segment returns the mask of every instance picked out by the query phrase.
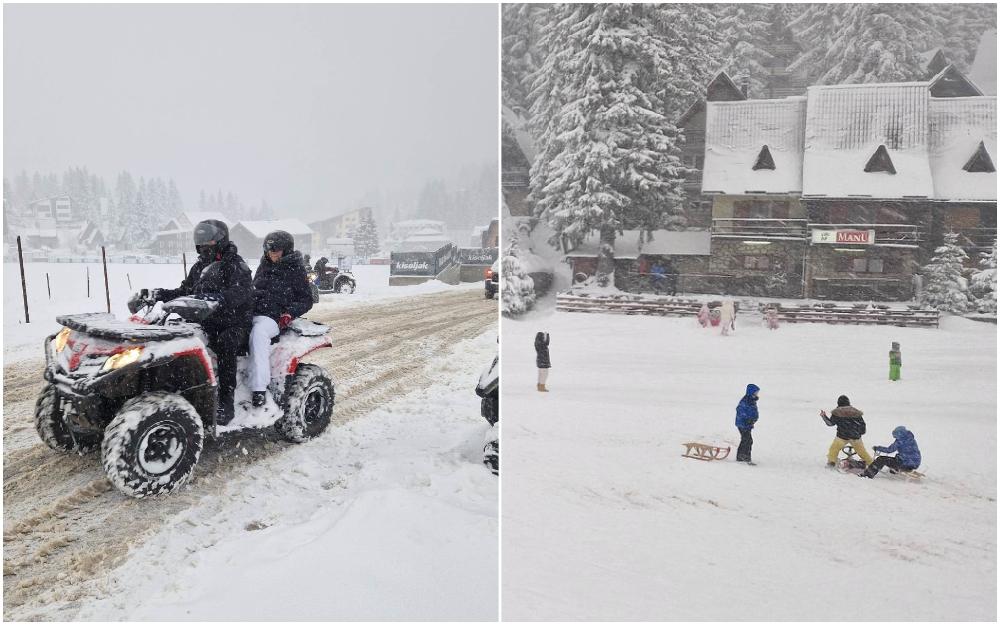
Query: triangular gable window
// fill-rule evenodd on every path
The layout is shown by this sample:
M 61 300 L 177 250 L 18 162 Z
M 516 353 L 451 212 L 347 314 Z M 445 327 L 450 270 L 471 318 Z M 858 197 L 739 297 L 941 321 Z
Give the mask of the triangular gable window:
M 994 164 L 983 142 L 981 141 L 976 151 L 964 166 L 964 170 L 971 173 L 991 173 L 996 171 Z
M 865 166 L 864 171 L 869 173 L 876 172 L 887 172 L 891 174 L 897 174 L 896 170 L 892 162 L 885 145 L 880 145 Z
M 763 169 L 774 170 L 775 168 L 775 164 L 767 145 L 764 145 L 759 153 L 756 161 L 752 168 L 754 171 Z

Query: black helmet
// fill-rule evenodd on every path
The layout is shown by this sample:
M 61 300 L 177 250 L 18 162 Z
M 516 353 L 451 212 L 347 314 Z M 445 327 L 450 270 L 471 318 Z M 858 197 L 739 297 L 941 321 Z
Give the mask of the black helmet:
M 194 241 L 196 248 L 209 243 L 214 242 L 217 247 L 225 244 L 229 242 L 229 231 L 227 225 L 223 222 L 218 220 L 210 219 L 199 222 L 194 229 Z
M 267 252 L 281 250 L 284 254 L 288 254 L 294 250 L 294 239 L 292 235 L 285 231 L 277 230 L 267 234 L 263 242 L 263 249 Z

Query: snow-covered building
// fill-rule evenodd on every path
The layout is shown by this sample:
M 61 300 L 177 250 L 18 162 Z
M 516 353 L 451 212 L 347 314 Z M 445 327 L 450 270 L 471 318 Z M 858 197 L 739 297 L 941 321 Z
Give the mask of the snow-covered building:
M 313 233 L 313 248 L 319 250 L 329 238 L 343 239 L 352 237 L 355 231 L 362 220 L 372 217 L 372 209 L 368 207 L 363 207 L 339 214 L 329 218 L 307 223 Z
M 63 195 L 36 200 L 28 204 L 26 208 L 26 216 L 30 219 L 37 220 L 50 221 L 60 225 L 68 224 L 74 221 L 74 205 L 71 197 Z
M 505 106 L 502 112 L 501 155 L 501 191 L 509 209 L 514 216 L 528 216 L 532 213 L 527 198 L 530 188 L 530 167 L 534 152 L 532 141 L 524 129 L 525 122 L 521 117 Z
M 626 230 L 616 237 L 614 248 L 615 270 L 615 286 L 622 290 L 636 292 L 653 290 L 651 284 L 651 268 L 658 264 L 664 267 L 668 273 L 678 274 L 680 280 L 678 286 L 680 290 L 696 291 L 705 289 L 704 278 L 709 277 L 708 268 L 711 251 L 711 240 L 709 231 L 690 230 L 680 231 L 657 230 L 650 233 L 638 230 Z M 600 247 L 600 235 L 596 231 L 566 253 L 566 260 L 570 265 L 574 276 L 592 276 L 596 274 Z
M 972 254 L 991 245 L 996 236 L 996 97 L 986 95 L 952 66 L 946 66 L 927 82 L 815 86 L 804 97 L 707 103 L 704 175 L 701 193 L 712 205 L 712 273 L 729 276 L 728 291 L 734 293 L 836 298 L 909 299 L 913 294 L 913 275 L 947 231 L 959 232 L 963 246 Z
M 232 230 L 233 222 L 223 214 L 218 212 L 185 212 L 172 219 L 159 231 L 155 233 L 151 250 L 153 254 L 168 255 L 177 255 L 194 250 L 193 235 L 195 224 L 205 220 L 214 219 L 226 223 Z
M 313 246 L 313 230 L 303 222 L 297 219 L 283 219 L 281 220 L 253 221 L 242 221 L 230 227 L 230 238 L 245 258 L 252 258 L 256 255 L 262 255 L 264 239 L 268 233 L 279 230 L 287 232 L 294 237 L 295 249 L 304 254 L 312 254 Z
M 414 232 L 401 241 L 394 243 L 392 247 L 392 251 L 399 252 L 431 252 L 437 250 L 451 242 L 447 234 L 434 228 L 425 228 Z

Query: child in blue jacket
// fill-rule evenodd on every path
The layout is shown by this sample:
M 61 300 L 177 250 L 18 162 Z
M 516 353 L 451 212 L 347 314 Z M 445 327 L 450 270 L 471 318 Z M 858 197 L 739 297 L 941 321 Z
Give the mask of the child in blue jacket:
M 737 406 L 735 424 L 740 433 L 741 440 L 737 450 L 737 461 L 752 464 L 751 453 L 753 441 L 752 436 L 752 430 L 758 418 L 757 400 L 760 388 L 753 384 L 749 384 L 746 389 L 746 393 Z
M 862 476 L 872 478 L 885 466 L 895 471 L 909 471 L 918 468 L 921 462 L 921 455 L 913 433 L 903 426 L 898 426 L 892 432 L 894 441 L 889 447 L 875 446 L 874 451 L 886 454 L 896 452 L 896 456 L 883 455 L 876 458 L 866 469 Z

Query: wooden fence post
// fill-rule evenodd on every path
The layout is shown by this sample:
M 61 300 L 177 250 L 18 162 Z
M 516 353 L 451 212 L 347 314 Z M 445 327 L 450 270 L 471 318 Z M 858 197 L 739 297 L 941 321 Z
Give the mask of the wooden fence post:
M 126 275 L 129 288 L 130 293 L 132 291 L 132 287 L 130 277 L 130 275 L 127 271 Z
M 183 275 L 182 279 L 186 279 L 187 277 L 186 262 L 186 253 L 182 253 Z
M 46 281 L 47 285 L 48 299 L 51 300 L 51 292 L 50 277 L 48 272 L 46 272 Z
M 106 251 L 104 246 L 101 247 L 102 255 L 102 260 L 106 295 L 107 311 L 110 315 L 111 310 L 110 307 L 110 298 L 108 278 L 106 256 Z
M 86 269 L 86 282 L 87 294 L 88 300 L 91 296 L 90 281 L 89 269 L 89 266 L 87 266 Z
M 30 323 L 29 313 L 26 289 L 26 284 L 23 259 L 22 250 L 21 237 L 17 236 L 16 240 L 17 244 L 22 289 L 22 293 L 25 316 L 25 322 Z

